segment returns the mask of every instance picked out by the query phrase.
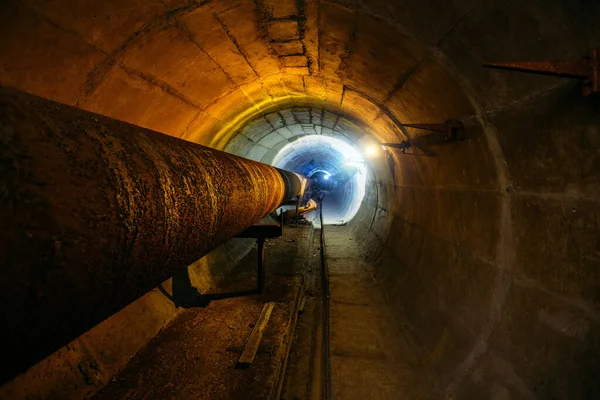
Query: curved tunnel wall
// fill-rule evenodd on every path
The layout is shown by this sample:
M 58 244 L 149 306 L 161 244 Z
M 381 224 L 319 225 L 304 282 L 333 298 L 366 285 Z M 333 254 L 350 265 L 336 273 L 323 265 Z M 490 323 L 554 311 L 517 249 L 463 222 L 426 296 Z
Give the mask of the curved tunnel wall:
M 598 278 L 599 126 L 597 98 L 582 98 L 577 84 L 569 80 L 482 69 L 485 61 L 578 58 L 600 43 L 598 3 L 531 0 L 513 4 L 497 1 L 452 2 L 326 1 L 207 1 L 124 1 L 85 3 L 65 0 L 51 3 L 30 0 L 3 2 L 0 8 L 1 66 L 0 83 L 58 101 L 220 149 L 251 121 L 280 109 L 320 109 L 362 124 L 367 134 L 383 143 L 421 136 L 422 131 L 400 128 L 399 123 L 442 122 L 451 117 L 464 120 L 464 140 L 450 144 L 424 138 L 425 145 L 373 163 L 364 204 L 351 224 L 390 301 L 397 307 L 400 322 L 414 334 L 442 394 L 450 398 L 487 398 L 493 396 L 579 398 L 599 395 L 593 374 L 598 368 Z M 163 298 L 146 298 L 154 328 L 171 319 L 173 312 Z M 99 336 L 85 339 L 74 363 L 99 348 Z M 126 320 L 147 318 L 140 306 L 124 319 L 113 320 L 112 333 Z M 104 384 L 116 366 L 108 367 L 85 390 Z M 207 285 L 213 278 L 204 258 L 198 281 Z M 148 339 L 128 333 L 139 344 Z

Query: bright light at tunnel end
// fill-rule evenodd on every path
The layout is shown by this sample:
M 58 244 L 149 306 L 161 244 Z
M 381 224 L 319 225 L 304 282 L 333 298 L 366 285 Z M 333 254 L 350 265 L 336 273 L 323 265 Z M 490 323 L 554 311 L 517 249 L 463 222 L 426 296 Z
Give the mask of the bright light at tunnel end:
M 270 165 L 296 172 L 296 167 L 300 167 L 296 160 L 298 154 L 317 154 L 323 150 L 333 152 L 336 156 L 338 167 L 333 175 L 327 168 L 318 167 L 308 173 L 304 172 L 308 177 L 318 172 L 323 172 L 323 180 L 330 180 L 337 179 L 341 170 L 349 167 L 354 168 L 353 176 L 346 184 L 348 189 L 351 194 L 345 204 L 339 215 L 345 223 L 350 221 L 356 214 L 361 206 L 366 192 L 367 168 L 364 155 L 357 149 L 364 146 L 356 146 L 343 140 L 322 135 L 308 135 L 300 138 L 288 144 L 281 149 L 274 158 Z M 328 222 L 328 217 L 324 214 L 325 223 L 340 223 L 339 219 L 333 218 Z M 307 162 L 315 156 L 306 156 Z

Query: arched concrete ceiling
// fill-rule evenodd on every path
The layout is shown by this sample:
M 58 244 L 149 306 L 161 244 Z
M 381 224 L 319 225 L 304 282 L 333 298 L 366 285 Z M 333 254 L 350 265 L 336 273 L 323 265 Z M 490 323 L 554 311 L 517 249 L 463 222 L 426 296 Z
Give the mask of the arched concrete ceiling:
M 193 141 L 223 147 L 231 135 L 248 121 L 273 110 L 314 105 L 364 121 L 381 140 L 394 141 L 401 135 L 397 122 L 437 121 L 471 116 L 480 107 L 492 109 L 526 98 L 559 82 L 554 78 L 521 76 L 480 68 L 484 61 L 522 58 L 580 56 L 581 50 L 592 46 L 575 20 L 589 18 L 584 7 L 569 7 L 559 2 L 532 1 L 525 7 L 484 2 L 451 2 L 431 8 L 430 2 L 399 3 L 384 1 L 251 0 L 203 1 L 131 1 L 86 2 L 4 1 L 1 17 L 3 71 L 0 82 L 46 97 Z M 548 25 L 554 14 L 567 15 L 560 24 Z
M 284 147 L 300 138 L 313 135 L 321 135 L 345 142 L 358 149 L 370 140 L 365 128 L 345 118 L 325 110 L 316 108 L 296 108 L 292 109 L 284 109 L 263 115 L 253 120 L 232 135 L 224 148 L 225 151 L 258 161 L 270 164 Z M 335 157 L 336 152 L 332 152 L 329 157 Z M 306 161 L 310 161 L 310 156 Z

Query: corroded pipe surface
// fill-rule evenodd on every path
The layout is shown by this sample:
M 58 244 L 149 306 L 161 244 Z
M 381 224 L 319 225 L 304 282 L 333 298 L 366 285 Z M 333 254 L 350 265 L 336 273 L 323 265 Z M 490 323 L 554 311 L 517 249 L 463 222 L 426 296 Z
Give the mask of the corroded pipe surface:
M 172 276 L 175 270 L 187 266 L 277 208 L 279 204 L 296 196 L 301 186 L 300 178 L 295 174 L 145 129 L 23 93 L 0 87 L 0 296 L 2 307 L 2 325 L 0 343 L 2 354 L 18 354 L 17 359 L 5 359 L 1 380 L 5 381 L 69 342 Z

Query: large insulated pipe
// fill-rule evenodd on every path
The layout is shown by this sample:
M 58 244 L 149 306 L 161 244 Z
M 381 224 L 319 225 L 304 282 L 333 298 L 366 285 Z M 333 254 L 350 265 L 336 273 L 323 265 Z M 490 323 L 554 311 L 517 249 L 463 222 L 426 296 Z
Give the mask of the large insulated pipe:
M 0 297 L 1 305 L 0 354 L 4 354 L 2 383 L 69 342 L 172 276 L 176 269 L 186 267 L 228 239 L 236 235 L 298 194 L 302 188 L 301 176 L 259 163 L 31 95 L 0 87 Z

